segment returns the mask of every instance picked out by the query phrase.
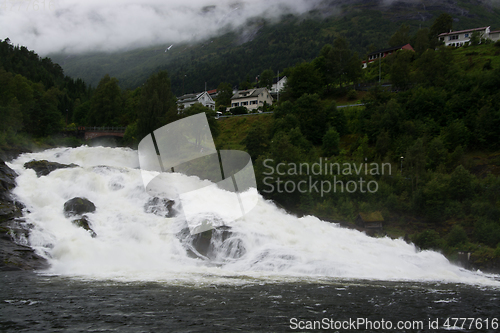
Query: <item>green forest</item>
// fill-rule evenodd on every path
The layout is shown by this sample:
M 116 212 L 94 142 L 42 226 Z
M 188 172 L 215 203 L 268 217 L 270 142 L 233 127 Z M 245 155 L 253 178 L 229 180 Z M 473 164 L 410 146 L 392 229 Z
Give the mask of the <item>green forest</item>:
M 460 251 L 471 251 L 476 263 L 500 257 L 500 152 L 500 44 L 486 41 L 458 49 L 442 47 L 423 49 L 419 52 L 401 51 L 372 64 L 362 73 L 350 65 L 355 54 L 350 51 L 345 40 L 339 39 L 332 45 L 325 45 L 317 58 L 288 69 L 289 79 L 287 91 L 274 109 L 273 119 L 262 126 L 256 121 L 242 142 L 255 161 L 259 187 L 264 196 L 299 214 L 311 214 L 327 220 L 354 221 L 358 213 L 382 212 L 387 229 L 395 236 L 407 236 L 422 249 L 439 249 L 450 255 Z M 361 172 L 366 187 L 364 192 L 359 188 L 360 173 L 340 171 L 314 173 L 314 181 L 327 184 L 358 182 L 357 190 L 352 192 L 342 187 L 323 193 L 311 186 L 308 177 L 313 171 L 298 172 L 293 168 L 298 163 L 307 171 L 327 162 L 343 166 L 371 166 L 391 165 L 391 173 Z M 393 83 L 388 87 L 376 84 L 365 94 L 353 89 L 358 86 L 347 83 L 372 81 L 380 76 L 383 82 Z M 361 97 L 362 107 L 338 108 L 336 101 L 345 97 L 355 100 Z M 378 184 L 377 191 L 367 191 L 366 184 L 373 181 Z M 297 188 L 302 180 L 306 190 L 302 192 Z
M 199 104 L 178 114 L 174 92 L 182 83 L 175 83 L 168 71 L 160 70 L 149 76 L 139 88 L 122 90 L 117 78 L 105 74 L 94 89 L 83 81 L 65 76 L 60 66 L 21 46 L 15 46 L 7 39 L 0 43 L 0 149 L 33 149 L 33 144 L 77 146 L 83 142 L 67 134 L 79 126 L 127 126 L 123 144 L 135 146 L 141 138 L 162 125 L 199 112 L 206 112 L 219 149 L 243 148 L 252 155 L 260 193 L 297 215 L 312 214 L 326 220 L 353 222 L 358 213 L 382 212 L 386 231 L 393 237 L 407 237 L 422 249 L 438 249 L 451 256 L 458 251 L 471 251 L 477 265 L 500 256 L 500 90 L 500 44 L 476 37 L 470 45 L 460 48 L 449 48 L 438 45 L 436 35 L 452 28 L 453 20 L 450 15 L 441 15 L 431 26 L 413 31 L 404 23 L 387 35 L 387 45 L 396 45 L 411 42 L 416 51 L 400 51 L 361 70 L 363 58 L 342 35 L 321 45 L 314 56 L 284 70 L 288 83 L 278 102 L 268 108 L 273 114 L 215 120 L 215 113 Z M 345 166 L 362 167 L 363 182 L 373 184 L 366 190 L 348 191 L 346 186 L 340 191 L 280 191 L 286 183 L 297 184 L 307 178 L 299 172 L 289 171 L 292 165 L 299 165 L 305 170 L 313 170 L 318 162 L 343 166 L 334 172 L 314 174 L 314 181 L 333 184 L 355 182 L 360 183 L 360 172 L 344 172 Z M 257 84 L 248 79 L 253 73 L 248 71 L 246 75 L 235 77 L 243 88 Z M 234 82 L 230 79 L 214 83 L 223 90 L 229 90 Z M 372 172 L 375 165 L 388 165 L 390 172 Z M 217 99 L 217 106 L 227 106 L 227 94 Z M 264 77 L 269 75 L 268 66 L 259 73 Z

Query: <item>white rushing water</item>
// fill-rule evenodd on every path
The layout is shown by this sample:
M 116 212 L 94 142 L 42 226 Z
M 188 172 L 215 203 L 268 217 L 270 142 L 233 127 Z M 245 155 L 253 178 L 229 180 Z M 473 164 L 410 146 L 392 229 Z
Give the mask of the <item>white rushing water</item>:
M 181 217 L 167 218 L 144 211 L 150 197 L 145 191 L 139 168 L 137 151 L 122 148 L 80 147 L 53 149 L 38 153 L 24 154 L 9 164 L 19 175 L 14 193 L 26 206 L 25 220 L 33 228 L 27 241 L 40 254 L 48 259 L 51 265 L 47 273 L 101 279 L 118 279 L 128 281 L 204 281 L 229 283 L 249 278 L 282 281 L 297 279 L 311 281 L 332 278 L 453 282 L 488 285 L 500 285 L 494 277 L 465 270 L 451 264 L 441 254 L 431 251 L 417 251 L 414 246 L 403 241 L 386 238 L 373 238 L 355 230 L 344 229 L 311 216 L 300 218 L 290 215 L 260 197 L 257 206 L 243 219 L 230 224 L 233 236 L 241 242 L 246 251 L 242 257 L 216 265 L 207 261 L 190 257 L 176 235 L 186 224 Z M 92 238 L 89 232 L 72 224 L 71 219 L 63 215 L 63 204 L 73 197 L 84 197 L 95 203 L 96 211 L 87 215 L 97 237 Z M 40 160 L 44 159 L 65 164 L 74 163 L 81 167 L 55 170 L 47 176 L 37 177 L 34 171 L 23 167 L 24 163 L 33 159 Z M 201 180 L 174 173 L 164 175 L 173 186 L 184 190 Z M 221 190 L 214 190 L 213 197 L 221 197 L 221 206 L 225 193 Z M 206 205 L 203 197 L 194 198 L 200 206 Z M 208 216 L 213 207 L 205 207 Z

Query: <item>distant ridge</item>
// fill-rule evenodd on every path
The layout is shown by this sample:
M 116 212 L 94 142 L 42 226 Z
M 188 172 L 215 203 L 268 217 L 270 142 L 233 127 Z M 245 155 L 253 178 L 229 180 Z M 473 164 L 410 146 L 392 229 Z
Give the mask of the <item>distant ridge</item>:
M 228 82 L 234 86 L 248 78 L 254 78 L 265 69 L 282 70 L 303 61 L 309 61 L 317 56 L 322 46 L 333 41 L 337 36 L 344 36 L 350 44 L 362 57 L 368 53 L 371 45 L 375 49 L 387 48 L 389 38 L 403 23 L 409 25 L 412 36 L 419 28 L 429 27 L 440 13 L 446 12 L 454 16 L 454 30 L 490 25 L 496 29 L 495 23 L 500 21 L 500 8 L 492 6 L 491 1 L 424 1 L 324 0 L 315 10 L 300 16 L 289 15 L 282 17 L 281 21 L 273 24 L 258 18 L 247 22 L 243 28 L 196 44 L 175 44 L 168 52 L 164 52 L 172 43 L 116 53 L 97 53 L 81 55 L 51 54 L 51 58 L 61 65 L 67 75 L 81 78 L 95 87 L 101 78 L 106 74 L 117 78 L 122 88 L 134 88 L 143 84 L 149 75 L 159 70 L 167 70 L 171 78 L 173 91 L 177 95 L 203 90 L 205 81 L 208 89 L 215 89 L 220 82 Z

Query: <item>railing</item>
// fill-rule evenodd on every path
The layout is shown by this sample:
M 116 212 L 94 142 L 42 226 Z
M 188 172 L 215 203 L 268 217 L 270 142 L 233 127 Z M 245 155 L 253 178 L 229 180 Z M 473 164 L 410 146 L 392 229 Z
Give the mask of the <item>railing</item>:
M 78 127 L 79 132 L 80 131 L 93 132 L 125 132 L 126 128 L 127 127 Z

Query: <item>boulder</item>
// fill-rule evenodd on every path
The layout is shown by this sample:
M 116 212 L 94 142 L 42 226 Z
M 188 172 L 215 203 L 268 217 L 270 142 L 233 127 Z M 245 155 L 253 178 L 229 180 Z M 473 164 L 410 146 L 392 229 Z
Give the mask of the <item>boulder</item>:
M 95 232 L 93 230 L 89 225 L 88 217 L 85 215 L 84 215 L 79 219 L 73 220 L 72 223 L 77 226 L 82 228 L 88 231 L 93 238 L 97 236 Z
M 24 167 L 28 169 L 34 169 L 38 177 L 45 176 L 51 173 L 52 171 L 63 168 L 71 168 L 78 167 L 78 165 L 74 164 L 73 163 L 68 165 L 66 164 L 62 164 L 55 162 L 50 162 L 46 160 L 33 160 L 24 164 Z
M 75 197 L 65 202 L 64 207 L 64 215 L 67 217 L 76 216 L 80 216 L 86 213 L 91 213 L 95 212 L 96 208 L 94 204 L 90 201 L 88 199 L 79 197 Z
M 186 249 L 189 256 L 219 263 L 223 261 L 227 261 L 233 259 L 237 259 L 243 256 L 246 252 L 241 239 L 236 236 L 228 226 L 221 226 L 213 229 L 192 235 L 187 227 L 181 230 L 177 235 Z
M 169 199 L 157 197 L 152 197 L 147 202 L 144 207 L 146 213 L 152 213 L 159 216 L 166 217 L 170 218 L 175 216 L 175 210 L 173 209 L 174 201 Z

